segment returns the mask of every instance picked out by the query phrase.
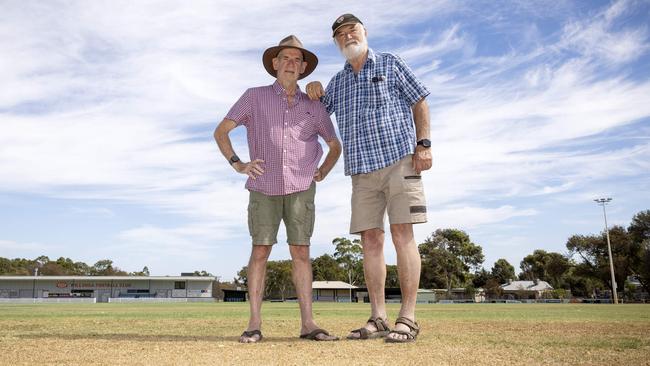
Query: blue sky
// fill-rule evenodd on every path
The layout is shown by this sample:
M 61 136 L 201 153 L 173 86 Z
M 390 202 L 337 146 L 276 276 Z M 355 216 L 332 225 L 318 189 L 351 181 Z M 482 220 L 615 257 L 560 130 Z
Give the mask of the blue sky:
M 147 265 L 153 275 L 176 275 L 182 271 L 205 270 L 229 280 L 247 263 L 250 247 L 246 224 L 247 194 L 244 177 L 236 174 L 219 154 L 212 137 L 213 130 L 245 89 L 274 82 L 261 65 L 262 51 L 292 33 L 320 57 L 319 67 L 300 84 L 317 79 L 325 84 L 344 62 L 332 42 L 330 25 L 339 14 L 352 12 L 365 22 L 371 48 L 401 54 L 432 92 L 428 99 L 431 114 L 434 167 L 424 175 L 430 222 L 415 228 L 418 243 L 438 228 L 463 228 L 484 251 L 488 270 L 498 258 L 505 258 L 518 269 L 521 258 L 539 248 L 564 253 L 569 235 L 599 233 L 603 228 L 602 212 L 592 199 L 603 196 L 614 198 L 607 211 L 610 224 L 627 225 L 635 213 L 650 207 L 650 1 L 646 1 L 376 1 L 312 3 L 286 1 L 279 5 L 265 2 L 165 1 L 94 1 L 0 1 L 0 227 L 0 257 L 64 256 L 90 263 L 109 257 L 122 269 L 133 272 Z M 348 235 L 350 178 L 343 175 L 342 160 L 317 190 L 317 220 L 311 257 L 333 252 L 332 238 Z M 240 156 L 247 158 L 244 130 L 235 130 L 233 141 Z M 271 259 L 289 258 L 283 233 Z M 385 250 L 388 263 L 396 262 L 393 247 L 388 241 Z

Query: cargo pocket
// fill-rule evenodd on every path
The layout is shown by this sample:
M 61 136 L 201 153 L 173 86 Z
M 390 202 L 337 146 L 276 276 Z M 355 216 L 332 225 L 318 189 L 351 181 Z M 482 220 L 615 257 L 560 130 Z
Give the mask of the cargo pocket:
M 426 221 L 426 215 L 427 209 L 422 180 L 421 175 L 408 175 L 404 177 L 404 190 L 408 197 L 409 208 L 409 212 L 416 223 L 417 222 Z
M 306 213 L 305 228 L 306 234 L 308 239 L 312 236 L 314 228 L 315 218 L 315 204 L 311 202 L 307 202 L 306 205 Z
M 248 206 L 248 224 L 250 236 L 254 237 L 256 233 L 256 230 L 259 225 L 259 223 L 257 219 L 258 203 L 259 202 L 251 201 Z

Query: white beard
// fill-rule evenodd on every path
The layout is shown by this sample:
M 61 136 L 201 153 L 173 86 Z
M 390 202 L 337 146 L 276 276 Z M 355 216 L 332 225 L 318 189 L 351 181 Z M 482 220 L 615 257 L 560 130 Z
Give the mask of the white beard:
M 363 55 L 363 54 L 367 49 L 367 41 L 368 40 L 364 39 L 358 43 L 354 43 L 347 46 L 344 46 L 341 50 L 341 52 L 347 60 L 351 60 Z

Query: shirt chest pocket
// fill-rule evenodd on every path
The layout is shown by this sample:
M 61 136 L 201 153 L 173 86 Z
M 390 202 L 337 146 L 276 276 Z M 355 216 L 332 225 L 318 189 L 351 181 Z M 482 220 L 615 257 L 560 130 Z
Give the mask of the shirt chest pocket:
M 295 117 L 296 119 L 291 128 L 292 130 L 292 134 L 296 139 L 304 141 L 314 138 L 317 132 L 316 127 L 316 120 L 314 115 L 310 112 L 304 112 Z
M 370 81 L 366 88 L 366 97 L 367 102 L 365 107 L 369 109 L 376 109 L 384 107 L 390 104 L 392 96 L 389 82 L 386 80 L 379 80 L 377 81 Z

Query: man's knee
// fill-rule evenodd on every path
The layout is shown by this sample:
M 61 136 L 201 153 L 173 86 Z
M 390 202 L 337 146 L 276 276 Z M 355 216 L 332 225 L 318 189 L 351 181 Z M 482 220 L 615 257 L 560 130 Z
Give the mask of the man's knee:
M 391 235 L 395 246 L 399 246 L 410 245 L 414 238 L 413 229 L 413 225 L 409 223 L 407 224 L 393 224 L 390 226 L 391 230 Z
M 290 253 L 293 260 L 304 261 L 309 261 L 310 259 L 309 255 L 310 251 L 309 250 L 309 246 L 305 245 L 289 245 Z
M 364 254 L 373 254 L 377 252 L 383 252 L 384 232 L 380 229 L 369 229 L 361 233 L 361 241 Z
M 268 258 L 270 254 L 272 249 L 272 245 L 253 245 L 252 251 L 251 254 L 251 261 L 258 262 L 264 262 L 269 259 Z

